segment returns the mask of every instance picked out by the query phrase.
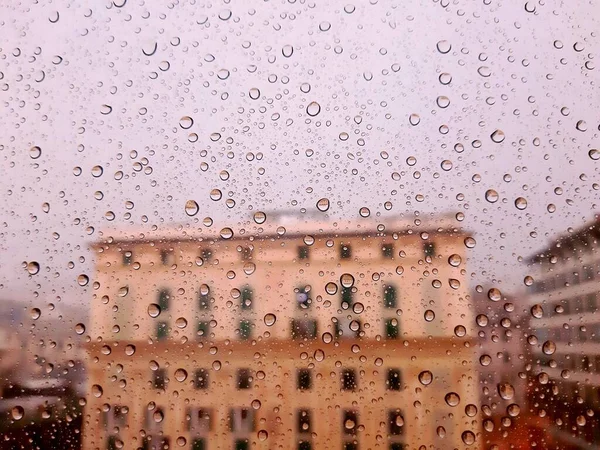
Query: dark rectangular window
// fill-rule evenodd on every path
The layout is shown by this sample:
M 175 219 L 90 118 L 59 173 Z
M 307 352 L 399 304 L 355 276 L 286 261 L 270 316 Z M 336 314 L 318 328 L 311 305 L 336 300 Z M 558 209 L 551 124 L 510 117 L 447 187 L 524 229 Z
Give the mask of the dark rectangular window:
M 401 390 L 402 382 L 400 369 L 388 369 L 387 374 L 386 389 L 391 390 L 397 391 Z
M 385 284 L 383 293 L 384 295 L 384 307 L 386 308 L 390 308 L 395 309 L 397 306 L 397 294 L 396 289 L 394 286 L 390 285 L 386 285 Z
M 202 249 L 200 253 L 201 258 L 203 259 L 204 263 L 211 261 L 213 254 L 211 250 L 209 249 Z
M 310 251 L 308 246 L 304 245 L 305 246 L 298 246 L 298 259 L 303 260 L 309 259 Z
M 167 322 L 161 321 L 162 322 L 158 322 L 157 326 L 156 333 L 157 340 L 161 341 L 166 339 L 168 336 L 168 324 Z
M 189 420 L 186 421 L 186 431 L 193 431 L 195 435 L 205 435 L 212 430 L 212 414 L 210 409 L 196 408 L 189 408 L 186 410 L 186 414 L 189 415 Z
M 398 436 L 404 434 L 404 419 L 402 414 L 400 410 L 394 409 L 396 410 L 388 410 L 388 431 L 389 435 Z
M 229 415 L 229 425 L 230 431 L 235 433 L 242 432 L 250 432 L 254 431 L 255 427 L 255 423 L 253 411 L 247 408 L 231 408 Z
M 311 442 L 307 441 L 301 441 L 298 443 L 297 450 L 312 450 L 312 446 Z
M 157 369 L 157 370 L 153 372 L 153 384 L 154 388 L 159 389 L 165 389 L 166 387 L 167 382 L 166 377 L 166 369 Z
M 595 278 L 594 267 L 593 267 L 589 265 L 584 267 L 584 280 L 587 281 L 592 280 Z
M 350 246 L 349 245 L 341 244 L 340 247 L 340 258 L 343 259 L 350 259 L 352 255 L 352 250 Z
M 394 244 L 383 244 L 382 249 L 382 254 L 383 258 L 388 259 L 393 259 L 394 248 Z
M 161 310 L 161 311 L 165 311 L 169 309 L 170 297 L 170 291 L 166 289 L 161 289 L 158 294 L 158 304 Z
M 208 389 L 209 385 L 209 374 L 207 369 L 201 368 L 195 371 L 194 381 L 194 385 L 195 389 L 204 390 L 204 389 Z
M 107 450 L 117 450 L 116 440 L 117 442 L 116 436 L 109 436 L 107 440 L 107 447 L 106 445 Z
M 397 339 L 399 335 L 399 328 L 397 319 L 393 318 L 394 319 L 386 319 L 385 324 L 385 335 L 387 339 Z
M 239 439 L 235 441 L 235 445 L 234 449 L 237 450 L 249 450 L 250 448 L 249 443 L 247 439 Z
M 297 433 L 311 433 L 311 411 L 306 409 L 302 409 L 297 411 Z
M 241 250 L 241 256 L 242 260 L 246 261 L 251 259 L 253 255 L 253 251 L 252 248 L 248 247 L 242 247 Z
M 191 450 L 206 450 L 205 440 L 202 438 L 196 438 L 192 441 L 192 445 Z
M 408 448 L 404 444 L 400 443 L 391 443 L 389 447 L 389 450 L 404 450 Z
M 343 444 L 343 450 L 358 450 L 358 444 L 354 442 L 347 442 Z
M 208 285 L 204 284 L 200 286 L 200 289 L 198 295 L 198 301 L 199 309 L 201 310 L 205 310 L 209 309 L 210 305 L 210 289 Z
M 592 293 L 587 295 L 586 301 L 587 305 L 587 311 L 590 312 L 595 312 L 596 308 L 596 293 Z
M 161 250 L 160 252 L 160 256 L 161 264 L 166 265 L 169 263 L 169 259 L 170 251 L 168 250 Z
M 250 369 L 245 368 L 243 369 L 238 369 L 237 374 L 237 388 L 240 389 L 250 389 L 252 386 L 252 377 Z
M 251 326 L 252 326 L 250 321 L 248 320 L 241 320 L 239 325 L 240 335 L 240 339 L 245 340 L 251 339 L 250 338 L 252 333 Z
M 242 288 L 241 293 L 241 308 L 244 310 L 248 310 L 252 309 L 253 297 L 253 291 L 250 287 L 246 286 Z
M 352 391 L 356 389 L 357 387 L 356 373 L 354 369 L 343 369 L 341 376 L 341 390 L 347 390 Z
M 131 265 L 133 257 L 133 253 L 130 251 L 128 250 L 123 253 L 123 265 Z
M 293 339 L 313 339 L 317 337 L 317 321 L 314 319 L 291 319 L 291 331 Z
M 344 410 L 342 416 L 342 429 L 344 434 L 355 434 L 358 427 L 358 416 L 356 411 L 350 410 Z
M 435 254 L 435 244 L 431 242 L 428 242 L 424 244 L 423 249 L 425 256 L 433 257 Z
M 301 390 L 310 390 L 312 386 L 312 374 L 310 369 L 299 369 L 297 373 L 297 388 Z
M 352 306 L 353 304 L 353 295 L 352 288 L 350 287 L 342 287 L 341 292 L 341 304 L 342 308 L 347 308 Z
M 350 323 L 341 323 L 339 318 L 334 323 L 334 332 L 336 338 L 356 338 L 360 337 L 362 325 L 360 320 L 355 320 Z
M 197 339 L 201 340 L 206 339 L 209 337 L 209 333 L 210 323 L 207 321 L 199 321 L 197 327 Z

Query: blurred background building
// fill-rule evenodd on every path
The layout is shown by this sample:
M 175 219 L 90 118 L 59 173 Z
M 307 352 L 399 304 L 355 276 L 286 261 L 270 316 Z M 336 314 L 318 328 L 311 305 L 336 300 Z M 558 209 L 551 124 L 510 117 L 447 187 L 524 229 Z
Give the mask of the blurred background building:
M 530 363 L 528 393 L 529 409 L 539 418 L 531 427 L 531 438 L 546 448 L 579 449 L 600 448 L 599 398 L 598 391 L 600 384 L 600 319 L 597 313 L 600 288 L 600 256 L 599 252 L 600 222 L 596 219 L 581 228 L 559 237 L 549 246 L 530 258 L 528 262 L 531 269 L 529 284 L 530 294 L 527 301 L 529 311 L 527 345 Z
M 105 239 L 95 244 L 97 288 L 92 298 L 88 350 L 89 395 L 84 426 L 84 449 L 143 448 L 158 449 L 168 445 L 199 450 L 217 448 L 241 450 L 251 448 L 338 449 L 479 448 L 481 435 L 478 411 L 479 364 L 465 253 L 471 238 L 453 228 L 445 218 L 386 221 L 386 226 L 367 219 L 357 222 L 322 222 L 311 216 L 266 218 L 256 213 L 257 228 L 237 237 L 228 228 L 215 235 L 202 230 L 175 229 L 168 233 L 104 233 Z

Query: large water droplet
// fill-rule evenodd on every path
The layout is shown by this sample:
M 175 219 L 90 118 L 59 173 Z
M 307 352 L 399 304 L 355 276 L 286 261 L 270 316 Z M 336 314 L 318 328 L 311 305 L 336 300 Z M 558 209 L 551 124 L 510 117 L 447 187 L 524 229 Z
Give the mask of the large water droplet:
M 507 383 L 502 383 L 498 384 L 498 392 L 501 398 L 505 400 L 510 400 L 514 397 L 515 393 L 515 389 L 514 388 L 511 384 Z
M 148 306 L 147 311 L 149 316 L 153 318 L 155 318 L 159 316 L 161 312 L 161 309 L 159 305 L 154 303 L 152 303 Z
M 321 109 L 319 103 L 313 101 L 307 106 L 306 111 L 308 115 L 312 117 L 316 116 L 320 113 Z
M 191 217 L 196 215 L 199 211 L 199 206 L 197 202 L 193 200 L 188 200 L 185 205 L 185 211 L 187 215 Z
M 497 202 L 499 198 L 498 192 L 493 189 L 488 189 L 485 193 L 485 198 L 488 202 L 493 203 Z
M 179 120 L 179 124 L 182 129 L 188 129 L 192 127 L 194 123 L 193 119 L 189 116 L 184 116 Z
M 527 201 L 526 199 L 522 197 L 517 197 L 519 198 L 515 199 L 515 207 L 520 210 L 523 210 L 527 208 Z
M 188 375 L 186 370 L 182 368 L 178 368 L 175 372 L 174 376 L 175 378 L 178 382 L 182 382 L 186 380 Z
M 36 261 L 32 261 L 28 263 L 27 264 L 26 269 L 30 275 L 34 275 L 38 273 L 40 269 L 40 265 Z
M 19 420 L 23 418 L 24 416 L 24 408 L 19 405 L 15 406 L 11 409 L 11 415 L 14 420 Z
M 103 389 L 100 385 L 96 384 L 94 384 L 91 389 L 92 395 L 97 398 L 100 398 L 103 394 Z
M 81 287 L 86 286 L 89 282 L 89 278 L 88 276 L 84 274 L 80 274 L 77 278 L 77 282 Z
M 543 353 L 547 355 L 551 355 L 555 353 L 556 349 L 556 345 L 553 341 L 549 340 L 543 343 L 542 348 Z
M 34 146 L 30 148 L 29 153 L 30 158 L 34 159 L 38 159 L 41 156 L 42 152 L 41 148 L 38 146 Z
M 454 392 L 450 392 L 445 395 L 445 400 L 448 405 L 452 407 L 456 407 L 460 402 L 460 398 L 458 394 Z
M 433 380 L 433 376 L 432 372 L 428 370 L 423 370 L 425 371 L 420 372 L 418 376 L 418 378 L 421 384 L 426 385 L 427 385 L 431 384 Z
M 440 40 L 436 45 L 437 49 L 440 53 L 445 54 L 449 53 L 452 47 L 450 43 L 446 40 Z

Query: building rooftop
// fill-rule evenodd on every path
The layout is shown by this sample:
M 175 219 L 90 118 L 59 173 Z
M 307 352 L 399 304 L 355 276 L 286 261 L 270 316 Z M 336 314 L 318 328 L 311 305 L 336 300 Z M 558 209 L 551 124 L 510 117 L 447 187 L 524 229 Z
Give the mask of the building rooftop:
M 205 221 L 199 220 L 195 223 L 156 225 L 132 229 L 107 228 L 99 232 L 100 239 L 91 245 L 156 241 L 168 242 L 173 241 L 207 241 L 261 239 L 279 238 L 286 239 L 309 236 L 316 238 L 365 235 L 380 236 L 396 234 L 408 235 L 431 234 L 452 234 L 460 236 L 469 234 L 461 227 L 454 214 L 408 214 L 359 217 L 351 219 L 333 219 L 327 214 L 315 210 L 303 212 L 279 211 L 254 213 L 244 220 L 234 221 Z
M 600 215 L 595 215 L 594 219 L 577 229 L 569 229 L 569 232 L 553 239 L 551 244 L 525 260 L 528 264 L 541 262 L 551 256 L 561 257 L 566 254 L 571 254 L 575 249 L 583 247 L 589 246 L 591 242 L 595 242 L 600 239 Z

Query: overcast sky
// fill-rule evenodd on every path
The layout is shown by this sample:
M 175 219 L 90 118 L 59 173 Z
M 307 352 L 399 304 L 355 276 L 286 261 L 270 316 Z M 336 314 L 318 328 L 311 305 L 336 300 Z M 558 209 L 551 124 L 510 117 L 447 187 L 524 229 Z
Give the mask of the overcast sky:
M 465 220 L 455 224 L 474 233 L 478 245 L 468 253 L 473 284 L 494 282 L 508 291 L 519 290 L 528 269 L 517 261 L 544 247 L 555 236 L 592 219 L 598 205 L 598 162 L 589 153 L 599 146 L 599 12 L 594 2 L 452 1 L 393 2 L 385 1 L 322 1 L 148 2 L 128 0 L 121 8 L 109 2 L 4 2 L 0 7 L 0 180 L 3 201 L 0 210 L 0 296 L 45 305 L 50 302 L 86 307 L 92 297 L 89 288 L 78 287 L 77 276 L 86 272 L 92 279 L 90 245 L 104 228 L 168 228 L 181 223 L 200 228 L 204 217 L 212 217 L 215 231 L 226 225 L 239 231 L 255 211 L 312 209 L 320 197 L 330 199 L 329 217 L 358 217 L 361 206 L 385 220 L 393 215 L 462 212 Z M 192 218 L 184 212 L 186 201 L 196 200 L 200 211 Z M 40 273 L 30 276 L 22 263 L 38 261 Z M 492 188 L 499 198 L 492 204 L 484 196 Z M 526 198 L 526 209 L 514 206 L 518 197 Z M 212 189 L 220 189 L 222 198 L 211 201 Z

